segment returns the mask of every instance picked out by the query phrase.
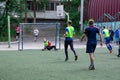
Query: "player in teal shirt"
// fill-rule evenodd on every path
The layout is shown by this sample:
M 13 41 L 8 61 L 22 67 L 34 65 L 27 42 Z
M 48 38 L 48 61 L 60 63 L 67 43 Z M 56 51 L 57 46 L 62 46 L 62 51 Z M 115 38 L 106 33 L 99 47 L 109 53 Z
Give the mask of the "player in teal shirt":
M 73 52 L 75 57 L 75 61 L 76 61 L 78 57 L 74 49 L 73 44 L 73 36 L 75 33 L 74 28 L 75 27 L 71 26 L 72 22 L 70 19 L 68 22 L 68 27 L 66 27 L 64 37 L 65 35 L 65 40 L 64 45 L 66 58 L 65 59 L 66 62 L 68 59 L 68 45 L 70 45 L 70 47 Z

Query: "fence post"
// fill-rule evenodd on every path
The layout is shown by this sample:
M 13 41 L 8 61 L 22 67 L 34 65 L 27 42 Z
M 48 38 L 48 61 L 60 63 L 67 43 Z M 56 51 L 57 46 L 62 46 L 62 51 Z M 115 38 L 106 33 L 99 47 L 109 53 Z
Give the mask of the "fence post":
M 10 29 L 10 16 L 8 14 L 7 18 L 8 22 L 8 48 L 12 47 L 11 46 L 10 41 L 11 43 L 11 39 L 10 32 L 11 34 Z

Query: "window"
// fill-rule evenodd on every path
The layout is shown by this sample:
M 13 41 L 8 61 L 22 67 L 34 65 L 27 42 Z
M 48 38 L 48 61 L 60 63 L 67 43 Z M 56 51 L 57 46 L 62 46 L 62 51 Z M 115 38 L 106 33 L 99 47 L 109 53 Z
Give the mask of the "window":
M 49 2 L 46 6 L 46 10 L 50 10 L 49 7 L 50 9 L 49 4 L 50 6 Z
M 59 6 L 60 2 L 56 1 L 54 2 L 50 2 L 45 6 L 45 10 L 51 11 L 55 11 L 58 4 Z M 27 1 L 27 6 L 29 10 L 33 11 L 34 10 L 34 6 L 33 1 Z M 36 7 L 36 11 L 41 11 L 39 7 L 39 6 L 38 2 L 35 6 Z
M 57 6 L 61 4 L 57 2 L 56 4 L 55 2 L 55 10 L 57 10 Z
M 57 2 L 51 2 L 46 5 L 46 10 L 50 10 L 55 11 L 58 4 L 59 6 L 60 2 L 56 1 Z
M 34 10 L 33 3 L 32 1 L 27 1 L 27 6 L 28 10 Z

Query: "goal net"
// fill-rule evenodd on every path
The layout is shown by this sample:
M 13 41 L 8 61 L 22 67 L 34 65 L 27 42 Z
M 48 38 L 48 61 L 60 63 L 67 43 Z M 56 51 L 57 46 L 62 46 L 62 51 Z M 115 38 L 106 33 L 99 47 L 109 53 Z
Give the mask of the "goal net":
M 54 45 L 58 48 L 60 48 L 60 40 L 59 31 L 60 23 L 20 23 L 20 28 L 21 32 L 20 30 L 20 35 L 18 43 L 18 50 L 33 49 L 40 49 L 44 48 L 44 42 L 43 44 L 44 40 L 43 39 L 45 38 L 51 42 L 52 44 L 53 45 Z M 39 32 L 35 33 L 35 34 L 39 34 L 38 35 L 36 38 L 34 34 L 34 30 L 35 29 L 39 30 L 37 31 Z

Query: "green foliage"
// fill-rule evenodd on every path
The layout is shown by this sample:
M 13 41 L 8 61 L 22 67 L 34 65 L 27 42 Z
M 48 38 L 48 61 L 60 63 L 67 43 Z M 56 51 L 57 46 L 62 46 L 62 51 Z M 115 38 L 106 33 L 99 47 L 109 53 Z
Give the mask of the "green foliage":
M 7 16 L 10 15 L 10 24 L 12 25 L 13 24 L 17 24 L 22 21 L 22 14 L 24 11 L 24 0 L 6 0 L 8 1 L 4 0 L 0 0 L 0 2 L 5 2 L 6 1 L 5 7 L 3 9 L 3 6 L 0 6 L 0 12 L 1 10 L 0 15 L 0 38 L 1 36 L 0 41 L 6 41 L 7 39 L 7 35 L 8 37 L 7 32 L 8 34 L 7 29 L 7 24 L 8 26 L 7 21 Z M 12 33 L 15 33 L 14 29 L 16 28 L 12 28 L 11 32 L 11 36 L 15 34 Z M 19 16 L 19 18 L 15 18 L 15 15 Z
M 45 5 L 48 3 L 48 0 L 38 0 L 37 3 L 38 1 L 40 10 L 44 10 Z
M 31 30 L 32 32 L 32 27 L 30 25 L 29 27 L 25 27 L 25 32 L 24 30 L 25 34 L 30 34 L 28 35 L 32 34 Z
M 81 33 L 79 29 L 76 29 L 75 34 L 75 38 L 80 39 L 80 36 L 82 35 L 82 31 Z
M 80 30 L 79 27 L 79 22 L 80 16 L 79 15 L 78 8 L 80 4 L 80 0 L 71 0 L 73 1 L 67 0 L 63 0 L 62 3 L 64 5 L 64 9 L 67 13 L 68 11 L 70 16 L 70 20 L 72 20 L 73 24 L 72 24 L 75 28 L 75 30 L 76 28 L 78 32 Z

